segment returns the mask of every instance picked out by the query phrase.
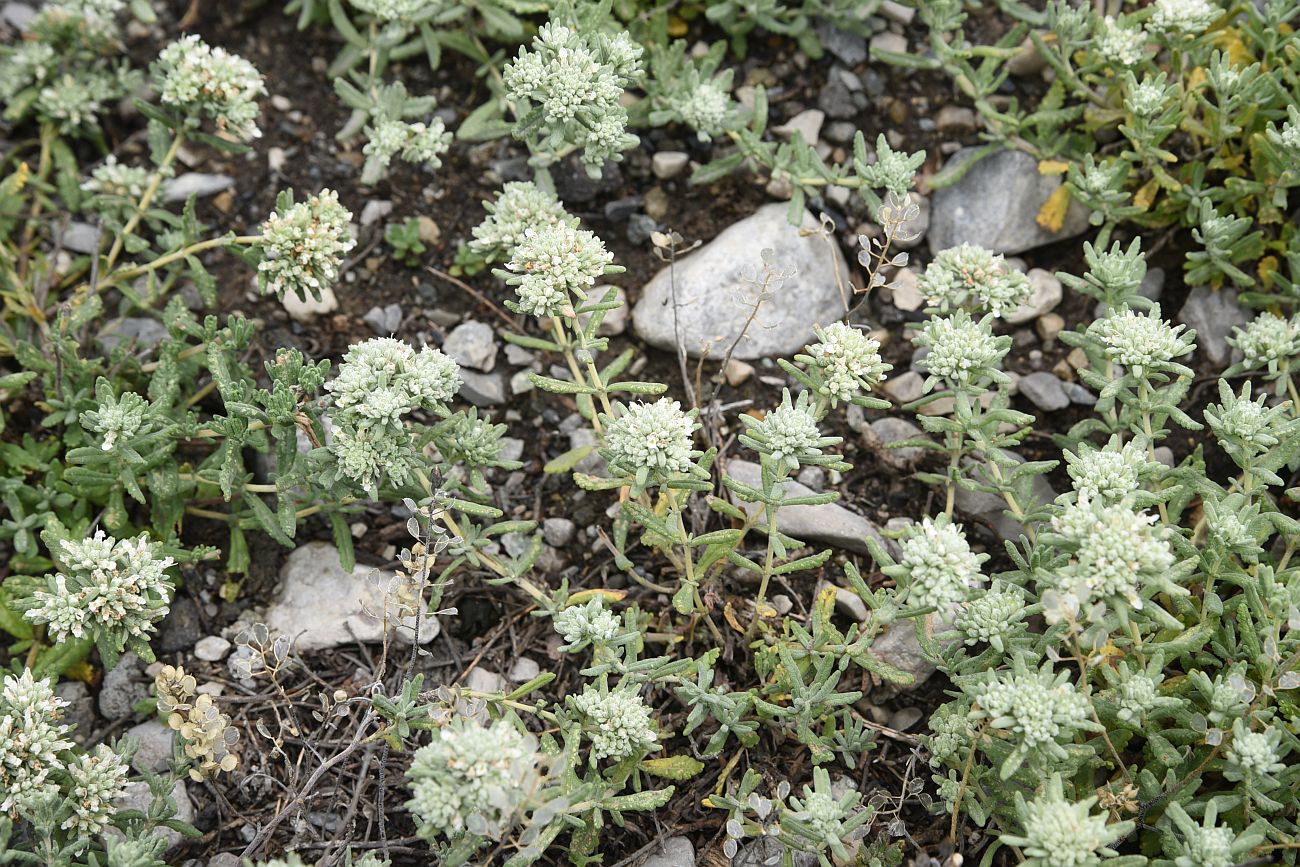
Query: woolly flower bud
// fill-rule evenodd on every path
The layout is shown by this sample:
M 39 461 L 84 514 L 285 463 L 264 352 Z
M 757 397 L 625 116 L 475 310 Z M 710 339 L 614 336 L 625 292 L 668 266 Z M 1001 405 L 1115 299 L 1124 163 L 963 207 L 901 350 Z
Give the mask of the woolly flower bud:
M 977 595 L 961 607 L 955 618 L 954 625 L 967 646 L 971 646 L 986 642 L 999 651 L 1005 647 L 1005 641 L 1019 626 L 1025 615 L 1025 601 L 1023 592 L 1011 585 L 999 583 L 987 592 Z
M 1239 327 L 1234 328 L 1234 334 L 1227 342 L 1241 351 L 1249 368 L 1267 367 L 1271 370 L 1276 371 L 1278 362 L 1300 354 L 1300 325 L 1295 318 L 1282 317 L 1270 312 L 1264 312 L 1243 328 Z
M 1024 830 L 1021 836 L 1007 834 L 1002 837 L 1004 844 L 1021 847 L 1031 867 L 1086 867 L 1102 863 L 1102 859 L 1116 854 L 1107 846 L 1123 836 L 1132 823 L 1108 824 L 1106 814 L 1092 815 L 1091 809 L 1098 799 L 1094 796 L 1078 802 L 1066 801 L 1060 775 L 1053 775 L 1043 793 L 1027 804 L 1021 795 L 1017 795 L 1019 813 Z
M 142 397 L 132 392 L 125 392 L 119 397 L 113 395 L 111 387 L 103 379 L 97 385 L 96 398 L 98 402 L 96 409 L 81 413 L 80 422 L 84 428 L 102 435 L 100 447 L 103 452 L 112 451 L 121 443 L 129 443 L 133 438 L 151 433 L 154 426 L 148 415 L 148 402 Z
M 707 141 L 725 132 L 727 119 L 731 105 L 729 95 L 712 81 L 703 81 L 683 98 L 674 102 L 674 106 L 683 121 L 696 131 L 700 140 Z
M 1227 751 L 1227 767 L 1224 774 L 1230 779 L 1250 781 L 1258 783 L 1287 768 L 1281 760 L 1281 731 L 1270 726 L 1261 732 L 1251 731 L 1243 720 L 1239 719 L 1233 723 L 1232 738 Z
M 1105 16 L 1098 26 L 1095 45 L 1097 53 L 1111 64 L 1123 67 L 1136 65 L 1144 59 L 1147 37 L 1140 27 L 1131 27 L 1119 22 L 1113 16 Z
M 1280 130 L 1275 128 L 1271 124 L 1266 134 L 1269 140 L 1276 146 L 1286 152 L 1292 160 L 1300 160 L 1300 109 L 1291 104 L 1288 108 L 1288 120 L 1284 122 Z
M 393 157 L 400 153 L 403 160 L 415 164 L 419 164 L 431 171 L 441 167 L 441 157 L 449 148 L 452 136 L 440 118 L 436 118 L 430 123 L 410 123 L 400 120 L 386 119 L 366 128 L 367 141 L 361 150 L 368 158 L 363 169 L 362 182 L 368 184 L 377 183 L 383 176 Z
M 399 486 L 406 483 L 414 474 L 419 462 L 406 436 L 386 425 L 376 425 L 356 428 L 344 422 L 336 427 L 328 448 L 337 461 L 337 474 L 352 480 L 376 497 L 380 481 L 386 476 Z
M 162 104 L 175 107 L 181 112 L 192 115 L 205 114 L 215 122 L 219 131 L 225 131 L 242 140 L 259 137 L 261 133 L 255 122 L 259 113 L 256 100 L 267 93 L 260 73 L 250 62 L 219 47 L 210 47 L 196 35 L 188 35 L 170 44 L 161 51 L 153 71 Z
M 1238 861 L 1234 849 L 1237 837 L 1232 828 L 1223 826 L 1209 827 L 1196 826 L 1184 841 L 1188 857 L 1175 860 L 1176 867 L 1184 867 L 1184 860 L 1187 867 L 1233 867 Z
M 158 547 L 144 536 L 119 541 L 107 536 L 100 530 L 90 539 L 61 541 L 61 557 L 66 571 L 46 577 L 47 589 L 35 591 L 32 597 L 36 604 L 25 613 L 26 618 L 33 623 L 46 623 L 52 635 L 62 640 L 89 635 L 108 638 L 120 651 L 128 638 L 146 638 L 168 611 L 173 589 L 165 571 L 176 563 L 171 557 L 158 557 Z
M 988 673 L 986 681 L 975 688 L 974 694 L 980 708 L 973 713 L 978 718 L 988 718 L 995 729 L 1006 729 L 1019 735 L 1018 753 L 1024 754 L 1042 748 L 1051 756 L 1065 758 L 1058 742 L 1073 737 L 1077 731 L 1098 728 L 1089 719 L 1088 700 L 1073 687 L 1067 672 L 1054 673 L 1048 663 L 1039 671 L 1026 669 L 1019 661 L 1015 672 L 1000 674 Z
M 148 184 L 151 172 L 143 167 L 126 165 L 118 162 L 115 155 L 109 155 L 102 164 L 92 170 L 90 179 L 82 184 L 82 189 L 98 195 L 135 200 L 139 200 Z
M 1087 332 L 1102 343 L 1106 357 L 1119 364 L 1133 369 L 1139 376 L 1145 368 L 1162 368 L 1176 359 L 1193 351 L 1196 345 L 1191 341 L 1192 334 L 1184 335 L 1185 326 L 1171 324 L 1160 318 L 1160 309 L 1158 305 L 1147 313 L 1137 313 L 1126 307 L 1111 315 L 1093 322 Z
M 740 416 L 746 429 L 740 439 L 746 445 L 775 461 L 779 469 L 790 471 L 796 470 L 802 462 L 822 456 L 822 447 L 839 442 L 839 438 L 823 437 L 819 431 L 813 405 L 807 392 L 802 393 L 797 403 L 792 403 L 788 389 L 784 392 L 782 405 L 768 412 L 761 420 L 748 415 Z
M 507 268 L 514 274 L 507 280 L 514 286 L 519 299 L 516 309 L 523 313 L 540 316 L 557 316 L 570 302 L 570 294 L 585 299 L 586 290 L 605 274 L 613 258 L 599 238 L 589 231 L 576 229 L 563 221 L 526 229 L 522 240 L 514 248 Z
M 678 401 L 661 398 L 653 403 L 633 403 L 615 419 L 602 416 L 606 424 L 604 454 L 612 472 L 618 475 L 634 477 L 640 487 L 669 481 L 673 476 L 689 472 L 698 453 L 692 450 L 692 434 L 698 426 L 692 414 L 683 411 Z
M 832 406 L 850 401 L 861 393 L 869 391 L 886 378 L 886 372 L 892 368 L 881 360 L 879 342 L 855 327 L 838 320 L 825 328 L 815 327 L 819 342 L 805 346 L 806 359 L 800 359 L 816 369 L 820 375 L 818 393 L 831 399 Z
M 1174 94 L 1167 82 L 1166 75 L 1162 73 L 1155 77 L 1147 76 L 1139 84 L 1133 74 L 1129 73 L 1127 77 L 1125 99 L 1125 108 L 1133 115 L 1146 118 L 1155 118 L 1171 103 Z
M 573 707 L 585 717 L 586 725 L 584 729 L 592 744 L 593 759 L 610 758 L 616 762 L 627 758 L 658 749 L 657 735 L 650 716 L 650 710 L 637 693 L 629 690 L 620 690 L 604 693 L 588 685 L 582 694 L 572 699 Z
M 1005 265 L 1003 258 L 980 246 L 965 243 L 959 246 L 941 251 L 929 265 L 918 281 L 918 289 L 942 311 L 966 307 L 984 307 L 1000 318 L 1005 312 L 1013 311 L 1030 296 L 1032 288 L 1027 277 L 1018 271 Z
M 449 149 L 452 139 L 452 133 L 446 130 L 444 121 L 440 118 L 435 118 L 428 123 L 418 122 L 409 125 L 409 137 L 402 154 L 402 159 L 414 164 L 422 164 L 427 169 L 432 170 L 442 167 L 441 157 Z
M 36 107 L 39 113 L 58 123 L 59 131 L 66 133 L 73 133 L 80 129 L 95 129 L 98 125 L 97 116 L 103 112 L 105 103 L 115 95 L 115 82 L 113 76 L 91 70 L 77 77 L 69 73 L 50 80 L 37 94 Z
M 489 418 L 479 418 L 475 409 L 468 414 L 456 414 L 439 429 L 447 432 L 448 445 L 444 448 L 444 457 L 451 461 L 463 461 L 473 467 L 485 467 L 497 464 L 501 451 L 500 437 L 507 431 L 506 425 L 494 425 Z
M 969 703 L 953 701 L 939 706 L 931 716 L 928 722 L 930 733 L 924 737 L 924 741 L 931 754 L 932 764 L 936 765 L 961 754 L 971 742 L 975 733 L 969 717 L 970 711 Z
M 1255 454 L 1266 452 L 1278 444 L 1285 431 L 1288 413 L 1286 405 L 1271 407 L 1265 406 L 1266 394 L 1261 394 L 1255 399 L 1251 398 L 1250 382 L 1244 384 L 1240 393 L 1234 393 L 1221 380 L 1220 387 L 1221 404 L 1208 406 L 1203 414 L 1221 444 Z
M 258 266 L 259 284 L 264 292 L 270 292 L 282 298 L 288 290 L 305 300 L 309 295 L 319 301 L 321 290 L 333 284 L 338 278 L 344 255 L 356 246 L 350 231 L 351 212 L 340 204 L 336 192 L 326 189 L 302 203 L 285 205 L 284 201 L 263 225 L 260 243 L 264 258 Z
M 1158 516 L 1135 511 L 1123 503 L 1108 506 L 1090 502 L 1085 496 L 1051 521 L 1053 528 L 1076 548 L 1072 572 L 1091 599 L 1121 597 L 1137 610 L 1143 607 L 1140 591 L 1144 584 L 1161 579 L 1174 563 L 1174 554 L 1162 531 L 1154 526 Z
M 996 367 L 1009 349 L 1009 339 L 1000 339 L 994 336 L 991 329 L 991 315 L 975 321 L 965 310 L 959 310 L 948 317 L 935 317 L 930 319 L 914 339 L 915 343 L 930 349 L 923 362 L 931 377 L 946 380 L 959 388 L 977 384 L 994 373 Z
M 20 676 L 5 675 L 0 695 L 0 813 L 11 813 L 22 799 L 55 788 L 48 780 L 50 773 L 63 767 L 58 753 L 73 748 L 72 742 L 65 737 L 70 727 L 60 722 L 62 710 L 68 703 L 56 696 L 49 680 L 34 681 L 30 669 L 25 669 Z
M 418 353 L 408 344 L 393 338 L 375 338 L 350 347 L 339 367 L 338 375 L 323 387 L 334 395 L 334 405 L 363 426 L 371 424 L 396 424 L 406 414 L 416 409 L 438 410 L 455 395 L 461 384 L 458 364 L 440 350 L 425 346 Z
M 1156 0 L 1152 5 L 1150 25 L 1153 30 L 1172 35 L 1194 36 L 1205 31 L 1222 15 L 1222 8 L 1209 0 Z
M 1140 441 L 1132 440 L 1120 446 L 1118 438 L 1113 438 L 1103 449 L 1097 449 L 1082 443 L 1077 454 L 1064 451 L 1068 473 L 1080 498 L 1094 499 L 1107 504 L 1122 501 L 1141 488 L 1141 479 L 1158 470 L 1161 466 L 1148 460 L 1146 448 Z
M 107 826 L 116 811 L 115 803 L 124 791 L 129 768 L 119 755 L 105 745 L 99 744 L 93 752 L 82 755 L 66 769 L 72 783 L 70 795 L 74 813 L 61 825 L 65 829 L 75 829 L 77 834 L 87 836 L 98 834 Z
M 453 839 L 466 833 L 496 839 L 512 827 L 540 780 L 536 767 L 538 758 L 535 742 L 504 719 L 484 728 L 466 717 L 459 717 L 436 733 L 432 742 L 416 751 L 407 774 L 412 796 L 406 805 L 415 818 L 420 836 L 431 841 L 441 836 Z
M 558 612 L 554 618 L 554 628 L 567 641 L 564 650 L 575 651 L 589 644 L 611 641 L 617 636 L 620 628 L 620 621 L 614 613 L 604 608 L 601 597 L 592 598 L 586 605 L 572 605 Z
M 906 570 L 907 581 L 906 596 L 909 605 L 920 608 L 936 607 L 942 617 L 950 606 L 965 599 L 970 589 L 981 586 L 984 579 L 979 570 L 983 557 L 972 552 L 960 527 L 941 516 L 938 521 L 927 518 L 909 528 L 907 538 L 903 541 L 899 565 Z
M 578 220 L 568 215 L 563 206 L 551 192 L 539 188 L 531 182 L 507 182 L 495 201 L 483 204 L 489 216 L 472 230 L 473 238 L 468 244 L 471 249 L 482 253 L 511 252 L 513 248 L 522 242 L 528 229 L 560 224 L 576 228 Z
M 349 0 L 356 8 L 375 17 L 380 21 L 386 23 L 409 20 L 432 5 L 436 7 L 438 3 L 430 4 L 429 0 Z

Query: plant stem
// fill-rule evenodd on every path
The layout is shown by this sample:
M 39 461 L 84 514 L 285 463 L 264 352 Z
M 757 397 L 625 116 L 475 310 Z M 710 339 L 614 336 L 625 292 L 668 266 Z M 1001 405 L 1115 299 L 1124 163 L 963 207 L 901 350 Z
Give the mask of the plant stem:
M 174 161 L 183 142 L 183 135 L 178 133 L 173 139 L 167 151 L 152 176 L 149 183 L 136 206 L 135 212 L 118 235 L 105 260 L 104 271 L 111 272 L 124 247 L 125 239 L 132 234 L 139 224 L 157 192 L 161 184 L 164 172 Z

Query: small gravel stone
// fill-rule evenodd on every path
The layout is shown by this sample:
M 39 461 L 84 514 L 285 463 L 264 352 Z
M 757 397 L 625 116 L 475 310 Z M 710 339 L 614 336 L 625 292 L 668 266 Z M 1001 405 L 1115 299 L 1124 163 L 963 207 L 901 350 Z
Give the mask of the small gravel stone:
M 884 51 L 897 54 L 905 54 L 908 50 L 908 43 L 904 36 L 887 31 L 875 35 L 870 39 L 869 47 L 871 51 Z
M 645 244 L 658 229 L 658 222 L 647 214 L 637 213 L 629 217 L 625 233 L 628 242 L 635 245 Z
M 887 465 L 901 471 L 909 470 L 921 460 L 926 452 L 920 446 L 908 446 L 900 448 L 889 448 L 890 444 L 906 440 L 923 438 L 925 435 L 921 428 L 906 419 L 890 416 L 872 421 L 861 430 L 865 444 L 874 450 L 881 461 Z
M 21 2 L 9 2 L 0 7 L 0 18 L 15 30 L 21 32 L 26 30 L 36 15 L 36 11 L 31 5 Z
M 194 653 L 197 658 L 204 661 L 215 662 L 224 659 L 231 649 L 231 642 L 221 636 L 206 636 L 197 642 L 194 649 Z
M 391 200 L 373 199 L 366 202 L 361 211 L 359 222 L 362 227 L 367 227 L 376 223 L 387 216 L 393 211 L 394 205 Z
M 905 26 L 911 23 L 916 13 L 916 9 L 893 0 L 885 0 L 881 4 L 879 10 L 880 14 L 889 20 Z
M 925 298 L 920 291 L 917 273 L 910 268 L 900 268 L 891 282 L 892 302 L 897 309 L 907 312 L 913 312 L 922 308 L 925 302 Z
M 481 373 L 463 368 L 460 373 L 463 383 L 460 393 L 467 401 L 480 408 L 502 404 L 507 400 L 507 380 L 503 373 Z
M 562 547 L 568 545 L 572 540 L 576 530 L 574 522 L 566 518 L 560 517 L 550 517 L 543 520 L 543 536 L 546 542 L 555 547 Z
M 820 467 L 811 466 L 802 468 L 796 476 L 797 481 L 815 491 L 821 492 L 826 486 L 826 471 Z
M 836 27 L 828 20 L 819 18 L 815 26 L 817 37 L 823 48 L 848 66 L 855 66 L 867 59 L 867 47 L 866 40 Z
M 890 717 L 888 726 L 898 731 L 907 731 L 918 723 L 924 717 L 924 713 L 918 708 L 914 706 L 908 706 L 895 711 Z
M 133 706 L 139 701 L 147 697 L 148 690 L 144 680 L 144 665 L 136 653 L 128 652 L 122 656 L 117 665 L 104 675 L 98 699 L 98 704 L 101 715 L 112 722 L 127 718 L 134 714 Z
M 1232 334 L 1234 327 L 1245 326 L 1253 317 L 1238 304 L 1236 290 L 1228 288 L 1215 291 L 1205 287 L 1197 287 L 1192 290 L 1178 315 L 1178 320 L 1196 331 L 1197 352 L 1202 354 L 1215 364 L 1226 364 L 1240 359 L 1240 352 L 1227 344 L 1226 338 Z
M 371 308 L 363 317 L 363 321 L 370 326 L 375 333 L 381 336 L 388 336 L 397 332 L 400 328 L 403 316 L 402 308 L 397 302 L 382 307 L 376 306 Z
M 63 232 L 60 239 L 63 247 L 71 252 L 89 255 L 96 253 L 102 241 L 102 234 L 99 228 L 91 224 L 82 222 L 71 222 Z
M 1062 384 L 1071 402 L 1078 405 L 1089 406 L 1095 405 L 1097 401 L 1097 397 L 1086 387 L 1078 383 L 1072 382 L 1066 382 Z
M 809 144 L 814 144 L 819 140 L 821 128 L 827 114 L 819 109 L 807 109 L 790 118 L 786 123 L 773 129 L 774 134 L 787 139 L 793 138 L 795 132 L 800 133 L 804 141 Z
M 443 351 L 460 365 L 484 372 L 491 372 L 496 365 L 497 347 L 496 336 L 492 327 L 484 322 L 471 319 L 461 324 L 448 334 L 443 345 Z
M 670 837 L 652 849 L 652 854 L 642 863 L 642 867 L 695 867 L 695 853 L 694 848 L 690 840 L 684 837 Z
M 868 552 L 865 540 L 869 536 L 884 544 L 878 530 L 867 518 L 836 503 L 821 505 L 791 505 L 782 507 L 777 513 L 779 530 L 806 543 L 821 543 L 864 554 Z M 759 465 L 748 461 L 732 459 L 727 464 L 728 474 L 743 484 L 754 486 L 761 484 L 761 471 Z M 788 480 L 781 484 L 786 497 L 810 496 L 816 492 L 794 480 Z M 756 503 L 735 503 L 748 511 L 757 509 Z
M 1019 383 L 1019 391 L 1038 408 L 1047 411 L 1055 411 L 1064 408 L 1070 404 L 1070 398 L 1066 393 L 1061 381 L 1052 373 L 1041 371 L 1022 377 Z
M 167 768 L 173 757 L 174 732 L 157 719 L 151 719 L 133 726 L 125 733 L 137 742 L 138 748 L 131 763 L 136 770 L 143 771 L 161 772 Z
M 755 368 L 747 362 L 732 358 L 727 363 L 724 369 L 724 379 L 730 387 L 738 387 L 753 376 Z
M 975 129 L 977 125 L 977 118 L 973 109 L 952 105 L 945 105 L 938 112 L 935 119 L 937 129 L 941 133 L 950 134 L 969 131 Z
M 483 693 L 492 693 L 504 690 L 507 684 L 506 680 L 498 673 L 485 669 L 476 667 L 468 675 L 464 685 L 470 690 Z
M 189 172 L 168 180 L 163 184 L 161 196 L 162 201 L 168 203 L 185 202 L 192 194 L 202 199 L 233 188 L 236 180 L 229 175 Z
M 1063 297 L 1063 290 L 1060 282 L 1053 274 L 1043 269 L 1033 268 L 1026 273 L 1032 288 L 1032 294 L 1024 303 L 1005 319 L 1009 324 L 1016 325 L 1028 322 L 1052 311 L 1059 305 Z
M 320 288 L 320 300 L 309 296 L 304 301 L 297 293 L 292 291 L 286 292 L 282 300 L 282 305 L 292 320 L 303 323 L 310 323 L 320 316 L 337 310 L 339 305 L 332 286 L 325 285 Z
M 897 403 L 905 404 L 922 397 L 924 382 L 924 377 L 916 371 L 909 370 L 896 377 L 888 378 L 883 384 L 884 391 Z
M 1037 333 L 1045 345 L 1049 347 L 1064 329 L 1065 323 L 1063 317 L 1053 312 L 1042 315 L 1036 324 Z
M 68 680 L 58 684 L 54 692 L 69 705 L 64 710 L 64 722 L 74 725 L 73 740 L 79 743 L 84 743 L 95 724 L 96 719 L 94 703 L 85 684 L 79 681 Z
M 525 683 L 537 677 L 540 673 L 539 663 L 528 657 L 524 656 L 517 659 L 512 666 L 508 674 L 508 680 L 517 683 Z
M 673 150 L 657 151 L 652 158 L 652 172 L 658 179 L 665 180 L 677 177 L 687 169 L 690 159 L 686 152 Z

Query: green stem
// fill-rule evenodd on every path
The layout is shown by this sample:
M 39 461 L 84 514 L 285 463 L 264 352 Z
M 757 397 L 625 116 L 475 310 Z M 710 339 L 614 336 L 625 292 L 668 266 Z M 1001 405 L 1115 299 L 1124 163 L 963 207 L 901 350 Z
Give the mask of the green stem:
M 149 183 L 136 206 L 134 213 L 117 237 L 105 260 L 104 271 L 111 272 L 122 251 L 127 237 L 131 235 L 138 226 L 159 188 L 165 172 L 175 160 L 183 141 L 183 135 L 177 134 L 173 139 L 163 158 L 152 175 Z

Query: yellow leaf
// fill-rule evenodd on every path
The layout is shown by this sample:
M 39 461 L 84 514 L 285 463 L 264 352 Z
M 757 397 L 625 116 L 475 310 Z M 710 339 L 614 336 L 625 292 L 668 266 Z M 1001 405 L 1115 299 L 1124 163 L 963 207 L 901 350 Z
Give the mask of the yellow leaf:
M 1194 67 L 1188 74 L 1185 87 L 1188 92 L 1195 90 L 1206 81 L 1207 75 L 1203 67 Z
M 1047 176 L 1060 175 L 1066 173 L 1069 167 L 1068 163 L 1056 160 L 1049 160 L 1045 159 L 1038 162 L 1038 170 L 1041 175 Z
M 1050 232 L 1059 232 L 1063 226 L 1070 201 L 1070 196 L 1068 188 L 1060 185 L 1052 194 L 1043 205 L 1036 218 L 1036 222 L 1043 228 Z
M 584 604 L 596 596 L 601 596 L 608 602 L 619 602 L 627 596 L 627 591 L 598 588 L 580 590 L 568 597 L 568 606 Z
M 64 676 L 70 679 L 80 681 L 89 684 L 93 684 L 96 677 L 95 670 L 86 660 L 82 660 L 73 664 L 64 672 Z
M 763 619 L 770 619 L 778 615 L 777 609 L 768 603 L 765 602 L 757 606 L 757 616 Z
M 1214 34 L 1214 44 L 1227 55 L 1229 60 L 1234 66 L 1243 67 L 1248 66 L 1253 60 L 1249 49 L 1242 38 L 1240 31 L 1235 27 L 1227 27 Z
M 658 777 L 680 781 L 689 779 L 700 773 L 705 767 L 703 763 L 689 756 L 671 756 L 645 760 L 641 762 L 641 768 L 650 774 Z
M 1273 282 L 1273 275 L 1279 270 L 1280 264 L 1277 256 L 1266 256 L 1259 261 L 1257 268 L 1257 272 L 1264 286 L 1271 287 Z
M 682 37 L 686 35 L 688 31 L 688 26 L 681 18 L 675 15 L 669 15 L 667 30 L 670 36 L 675 37 Z
M 731 627 L 738 633 L 745 634 L 747 630 L 739 621 L 732 605 L 729 602 L 724 605 L 723 612 L 724 618 Z
M 1134 204 L 1144 211 L 1149 209 L 1159 191 L 1159 184 L 1156 178 L 1152 178 L 1138 190 L 1134 197 Z

